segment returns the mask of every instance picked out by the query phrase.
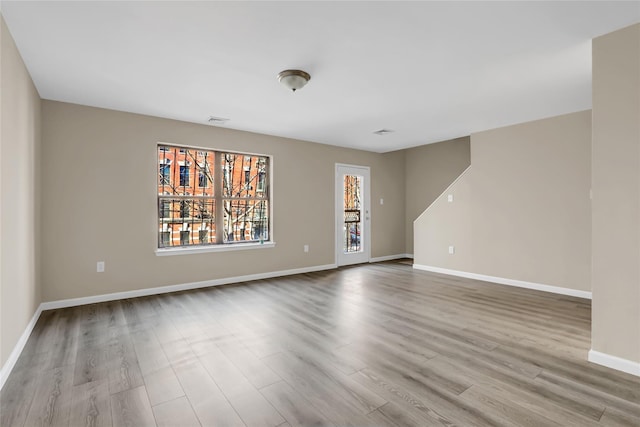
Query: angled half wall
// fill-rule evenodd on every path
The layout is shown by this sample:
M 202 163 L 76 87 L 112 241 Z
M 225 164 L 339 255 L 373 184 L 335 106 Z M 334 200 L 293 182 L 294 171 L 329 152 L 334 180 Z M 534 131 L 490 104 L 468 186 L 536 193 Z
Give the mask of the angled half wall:
M 419 268 L 443 269 L 501 280 L 505 283 L 524 285 L 584 297 L 590 297 L 591 219 L 590 194 L 591 143 L 591 110 L 560 116 L 483 132 L 471 135 L 471 167 L 414 222 L 415 255 L 414 264 Z

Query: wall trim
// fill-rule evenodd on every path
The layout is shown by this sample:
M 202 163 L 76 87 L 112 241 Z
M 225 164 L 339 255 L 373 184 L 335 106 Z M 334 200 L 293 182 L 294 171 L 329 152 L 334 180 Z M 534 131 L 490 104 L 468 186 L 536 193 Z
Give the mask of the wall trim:
M 584 291 L 567 288 L 548 285 L 531 282 L 485 275 L 448 269 L 417 264 L 413 264 L 414 269 L 439 273 L 479 280 L 517 287 L 530 289 L 570 296 L 587 299 L 592 299 L 592 293 L 588 291 Z
M 406 254 L 398 254 L 379 257 L 374 257 L 370 258 L 369 262 L 371 263 L 380 262 L 399 259 L 405 258 L 409 258 L 413 259 L 413 254 L 408 254 L 404 253 Z
M 640 362 L 636 362 L 590 349 L 588 353 L 588 361 L 600 365 L 640 377 Z
M 27 342 L 40 316 L 43 309 L 42 310 L 42 303 L 36 310 L 34 314 L 9 356 L 9 357 L 0 370 L 0 390 L 4 387 L 5 383 L 13 369 Z
M 336 264 L 320 265 L 286 270 L 223 278 L 203 281 L 172 285 L 106 294 L 84 297 L 46 302 L 41 304 L 43 310 L 49 310 L 110 301 L 182 291 L 251 281 L 306 273 L 327 270 L 337 268 Z
M 170 256 L 217 252 L 223 252 L 243 250 L 262 249 L 273 248 L 276 246 L 276 242 L 270 241 L 261 243 L 257 242 L 249 243 L 215 244 L 201 246 L 197 245 L 184 247 L 158 248 L 155 251 L 156 256 Z

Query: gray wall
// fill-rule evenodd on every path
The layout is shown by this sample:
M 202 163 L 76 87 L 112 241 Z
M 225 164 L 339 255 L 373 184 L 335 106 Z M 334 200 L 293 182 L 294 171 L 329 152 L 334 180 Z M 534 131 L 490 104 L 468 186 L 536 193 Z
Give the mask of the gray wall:
M 593 289 L 592 322 L 592 350 L 640 363 L 640 23 L 595 39 L 593 43 L 593 171 L 592 179 L 593 197 L 593 262 L 592 285 Z
M 3 19 L 0 14 L 0 156 L 1 160 L 0 185 L 0 203 L 2 207 L 0 217 L 0 365 L 4 365 L 35 312 L 40 302 L 40 291 L 38 270 L 39 254 L 38 230 L 39 198 L 40 115 L 41 107 L 40 99 Z
M 471 168 L 446 192 L 454 196 L 453 202 L 449 203 L 446 196 L 439 198 L 415 223 L 415 264 L 586 291 L 590 290 L 591 224 L 589 191 L 591 159 L 591 111 L 585 111 L 478 133 L 471 135 Z M 451 245 L 455 247 L 455 254 L 450 255 L 447 248 Z
M 43 204 L 47 208 L 42 220 L 43 266 L 43 299 L 47 301 L 103 294 L 331 264 L 335 262 L 334 238 L 335 220 L 334 193 L 335 163 L 357 164 L 371 167 L 371 194 L 374 202 L 384 197 L 385 204 L 372 203 L 372 258 L 404 253 L 404 181 L 402 173 L 404 158 L 402 153 L 379 154 L 221 128 L 51 101 L 43 101 L 43 176 Z M 273 211 L 275 248 L 156 257 L 156 145 L 159 141 L 194 146 L 273 155 Z M 96 274 L 96 261 L 106 261 L 106 273 Z M 305 244 L 311 245 L 309 253 L 302 252 Z
M 405 227 L 406 253 L 414 254 L 413 233 L 413 222 L 470 164 L 470 136 L 456 139 L 404 150 L 405 166 L 404 172 L 405 176 Z

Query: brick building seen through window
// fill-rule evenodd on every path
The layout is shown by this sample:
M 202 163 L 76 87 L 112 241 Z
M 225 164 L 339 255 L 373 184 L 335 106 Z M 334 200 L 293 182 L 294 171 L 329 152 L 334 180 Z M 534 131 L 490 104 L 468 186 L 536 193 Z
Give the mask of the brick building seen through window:
M 268 179 L 270 166 L 268 157 L 263 155 L 245 154 L 162 145 L 157 150 L 158 164 L 158 247 L 162 248 L 256 242 L 270 241 L 270 204 Z

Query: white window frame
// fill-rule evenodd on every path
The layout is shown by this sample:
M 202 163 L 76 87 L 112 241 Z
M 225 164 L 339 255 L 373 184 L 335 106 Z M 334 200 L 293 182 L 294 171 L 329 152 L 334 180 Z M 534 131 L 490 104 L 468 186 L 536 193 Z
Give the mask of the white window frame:
M 155 173 L 154 178 L 159 172 L 158 163 L 157 159 L 159 146 L 165 146 L 174 147 L 180 149 L 202 151 L 212 151 L 220 153 L 227 153 L 251 156 L 258 156 L 268 158 L 268 183 L 269 193 L 267 198 L 269 209 L 269 241 L 259 242 L 249 241 L 245 243 L 241 241 L 235 241 L 232 243 L 213 244 L 200 246 L 199 245 L 158 248 L 158 242 L 159 235 L 158 226 L 159 219 L 158 202 L 158 185 L 157 176 L 154 182 L 155 206 L 155 219 L 156 223 L 155 228 L 154 244 L 156 256 L 168 256 L 197 254 L 215 252 L 223 252 L 273 248 L 276 246 L 274 228 L 273 224 L 274 200 L 274 188 L 273 184 L 274 168 L 274 159 L 272 155 L 245 152 L 241 151 L 225 149 L 186 145 L 166 142 L 158 142 L 154 145 Z M 209 186 L 212 186 L 212 182 L 209 182 Z M 216 218 L 216 228 L 218 225 Z M 219 164 L 215 167 L 221 167 Z

